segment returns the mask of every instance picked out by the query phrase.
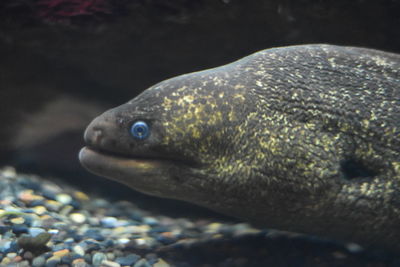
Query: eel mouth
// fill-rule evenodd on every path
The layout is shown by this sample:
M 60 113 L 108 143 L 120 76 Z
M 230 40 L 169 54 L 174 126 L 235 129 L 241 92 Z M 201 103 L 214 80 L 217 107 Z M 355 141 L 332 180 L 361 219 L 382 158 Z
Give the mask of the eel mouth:
M 81 149 L 79 153 L 79 159 L 81 163 L 86 169 L 95 174 L 113 179 L 120 180 L 118 177 L 123 177 L 127 176 L 131 177 L 140 175 L 144 176 L 165 174 L 165 171 L 181 163 L 177 161 L 168 159 L 158 158 L 149 158 L 129 157 L 96 149 L 92 147 L 86 146 Z

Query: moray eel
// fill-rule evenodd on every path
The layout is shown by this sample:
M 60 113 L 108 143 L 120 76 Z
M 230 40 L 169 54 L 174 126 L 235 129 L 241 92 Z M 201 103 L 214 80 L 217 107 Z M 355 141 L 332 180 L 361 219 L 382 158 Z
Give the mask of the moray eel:
M 84 137 L 87 146 L 80 151 L 80 162 L 91 172 L 118 181 L 146 194 L 186 201 L 248 221 L 259 226 L 314 235 L 335 240 L 356 242 L 362 245 L 400 250 L 400 55 L 371 49 L 328 45 L 302 45 L 263 50 L 224 66 L 175 77 L 154 85 L 127 103 L 106 112 L 93 120 L 86 130 Z

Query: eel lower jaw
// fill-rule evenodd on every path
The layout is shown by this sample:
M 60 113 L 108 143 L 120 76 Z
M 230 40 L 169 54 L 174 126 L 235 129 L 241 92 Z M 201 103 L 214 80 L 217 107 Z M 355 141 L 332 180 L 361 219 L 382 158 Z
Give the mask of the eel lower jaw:
M 134 187 L 144 182 L 156 182 L 160 179 L 165 179 L 168 174 L 170 169 L 175 167 L 181 163 L 165 159 L 139 158 L 128 158 L 130 157 L 116 155 L 96 150 L 90 147 L 83 147 L 79 153 L 79 159 L 81 163 L 86 169 L 95 174 L 109 178 L 128 185 L 129 186 Z

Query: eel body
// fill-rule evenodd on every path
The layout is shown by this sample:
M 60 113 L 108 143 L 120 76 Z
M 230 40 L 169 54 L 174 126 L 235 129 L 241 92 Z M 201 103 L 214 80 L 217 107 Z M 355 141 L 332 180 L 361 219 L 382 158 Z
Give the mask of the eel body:
M 362 245 L 400 250 L 400 55 L 371 49 L 325 45 L 303 45 L 263 50 L 227 65 L 203 71 L 183 75 L 158 83 L 127 103 L 103 113 L 90 124 L 85 133 L 86 147 L 80 151 L 80 161 L 89 171 L 118 181 L 147 194 L 191 202 L 250 222 L 258 226 L 303 233 L 344 241 L 353 241 Z

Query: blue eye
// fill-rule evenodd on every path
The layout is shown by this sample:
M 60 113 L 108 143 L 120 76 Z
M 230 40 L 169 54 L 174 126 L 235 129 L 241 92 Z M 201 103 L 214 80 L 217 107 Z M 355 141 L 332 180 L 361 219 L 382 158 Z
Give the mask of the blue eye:
M 141 140 L 146 138 L 150 135 L 150 131 L 149 127 L 147 123 L 143 121 L 137 121 L 131 126 L 130 131 L 130 132 L 134 138 Z

